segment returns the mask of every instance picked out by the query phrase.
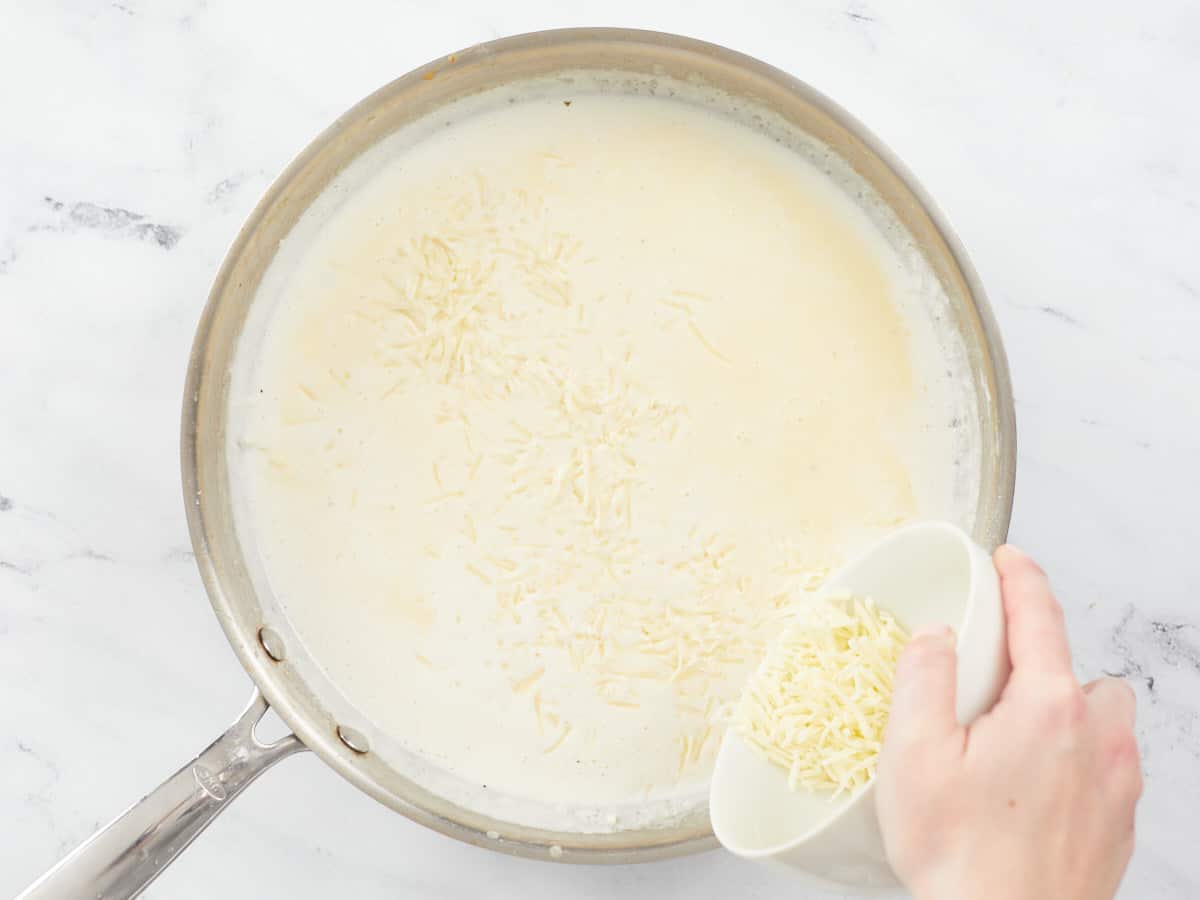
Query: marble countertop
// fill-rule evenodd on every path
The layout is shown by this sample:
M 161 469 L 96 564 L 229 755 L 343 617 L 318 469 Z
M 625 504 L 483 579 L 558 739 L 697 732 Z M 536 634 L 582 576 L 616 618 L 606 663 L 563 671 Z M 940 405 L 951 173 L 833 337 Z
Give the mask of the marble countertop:
M 530 0 L 508 3 L 347 0 L 318 15 L 293 4 L 231 0 L 63 0 L 10 5 L 0 39 L 4 129 L 0 129 L 0 816 L 0 895 L 11 895 L 199 749 L 238 713 L 251 689 L 211 614 L 189 547 L 179 488 L 177 429 L 186 355 L 212 276 L 244 217 L 284 163 L 344 109 L 386 81 L 444 52 L 505 34 L 565 25 L 614 24 L 679 32 L 733 46 L 792 72 L 844 104 L 904 158 L 954 221 L 988 288 L 1007 343 L 1018 400 L 1020 455 L 1013 539 L 1045 562 L 1065 602 L 1080 675 L 1125 674 L 1138 692 L 1147 789 L 1139 817 L 1140 843 L 1122 897 L 1151 899 L 1200 896 L 1194 801 L 1200 794 L 1200 567 L 1195 564 L 1200 477 L 1200 118 L 1193 113 L 1200 76 L 1200 8 L 1188 0 L 975 3 L 826 0 L 729 3 Z M 146 894 L 155 898 L 326 897 L 652 898 L 797 897 L 795 884 L 720 854 L 640 867 L 577 868 L 518 861 L 457 844 L 393 815 L 306 754 L 283 763 L 246 794 Z

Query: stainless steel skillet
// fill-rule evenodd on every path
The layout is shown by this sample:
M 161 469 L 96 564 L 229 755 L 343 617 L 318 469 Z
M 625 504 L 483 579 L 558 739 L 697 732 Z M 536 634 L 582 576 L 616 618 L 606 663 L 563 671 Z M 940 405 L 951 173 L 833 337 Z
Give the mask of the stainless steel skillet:
M 386 740 L 349 705 L 306 651 L 274 597 L 256 582 L 235 528 L 226 435 L 232 358 L 264 274 L 280 244 L 305 211 L 353 160 L 395 131 L 455 101 L 501 84 L 572 72 L 612 71 L 657 80 L 704 84 L 778 116 L 826 146 L 872 186 L 911 237 L 951 299 L 950 318 L 966 352 L 980 412 L 980 484 L 973 536 L 987 547 L 1004 539 L 1011 511 L 1015 470 L 1015 423 L 1007 367 L 998 331 L 975 273 L 946 221 L 905 168 L 862 126 L 826 98 L 783 72 L 721 47 L 671 35 L 614 29 L 580 29 L 536 33 L 489 42 L 434 62 L 391 83 L 355 106 L 309 145 L 268 190 L 237 237 L 218 274 L 198 328 L 188 370 L 182 425 L 182 473 L 188 521 L 196 558 L 215 613 L 257 689 L 246 711 L 225 734 L 140 802 L 76 850 L 21 896 L 27 898 L 134 897 L 246 786 L 275 762 L 303 749 L 310 749 L 349 781 L 398 812 L 454 838 L 510 854 L 579 863 L 640 862 L 688 853 L 714 846 L 707 814 L 701 811 L 668 827 L 604 834 L 561 833 L 493 820 L 432 792 L 391 766 L 376 749 Z M 294 733 L 269 745 L 257 741 L 253 728 L 270 705 Z

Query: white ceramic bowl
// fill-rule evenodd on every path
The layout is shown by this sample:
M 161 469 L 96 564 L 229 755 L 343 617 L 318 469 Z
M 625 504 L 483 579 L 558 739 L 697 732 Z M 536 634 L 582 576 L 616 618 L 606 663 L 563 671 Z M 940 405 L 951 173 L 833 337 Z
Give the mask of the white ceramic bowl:
M 895 531 L 829 579 L 822 592 L 844 591 L 872 597 L 911 630 L 930 623 L 945 623 L 956 629 L 958 657 L 957 715 L 964 724 L 992 707 L 1009 675 L 1009 664 L 998 578 L 989 554 L 953 525 L 934 522 L 911 525 Z M 722 846 L 741 857 L 782 866 L 822 882 L 863 889 L 892 890 L 899 885 L 886 859 L 876 815 L 874 782 L 855 795 L 831 802 L 828 798 L 788 789 L 787 772 L 757 756 L 731 727 L 722 742 L 711 787 L 710 808 L 713 829 Z

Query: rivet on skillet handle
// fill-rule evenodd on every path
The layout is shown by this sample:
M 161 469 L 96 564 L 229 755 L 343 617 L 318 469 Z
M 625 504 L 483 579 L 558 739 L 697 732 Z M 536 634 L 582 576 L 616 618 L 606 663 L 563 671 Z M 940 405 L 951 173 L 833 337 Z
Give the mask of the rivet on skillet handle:
M 253 731 L 269 707 L 258 690 L 239 719 L 216 741 L 130 809 L 85 842 L 22 893 L 16 900 L 71 900 L 99 897 L 109 900 L 125 900 L 141 893 L 244 788 L 276 762 L 305 748 L 297 737 L 290 734 L 268 745 L 258 741 Z
M 277 662 L 283 661 L 286 657 L 286 647 L 281 636 L 272 627 L 264 626 L 258 630 L 258 641 L 265 653 L 273 660 Z
M 339 725 L 336 730 L 337 735 L 339 739 L 344 745 L 357 754 L 364 754 L 368 753 L 370 749 L 368 739 L 360 732 L 347 726 Z

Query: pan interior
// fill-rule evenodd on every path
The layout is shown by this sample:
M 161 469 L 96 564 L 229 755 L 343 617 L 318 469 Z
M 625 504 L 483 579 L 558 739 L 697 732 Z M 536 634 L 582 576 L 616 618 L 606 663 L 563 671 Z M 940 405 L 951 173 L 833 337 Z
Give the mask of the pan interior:
M 278 208 L 289 208 L 275 222 L 268 215 L 257 227 L 264 236 L 242 262 L 249 278 L 235 285 L 242 295 L 240 313 L 214 329 L 226 328 L 232 354 L 218 400 L 220 469 L 213 478 L 214 492 L 226 503 L 233 529 L 211 528 L 215 558 L 224 546 L 237 560 L 222 580 L 238 584 L 254 604 L 230 604 L 213 597 L 225 625 L 243 636 L 242 656 L 260 666 L 267 693 L 311 745 L 374 795 L 442 829 L 482 842 L 622 851 L 636 846 L 667 846 L 707 834 L 705 803 L 710 746 L 714 749 L 720 728 L 720 701 L 727 698 L 717 689 L 701 697 L 693 731 L 673 733 L 670 740 L 684 739 L 679 775 L 667 786 L 650 784 L 635 793 L 617 772 L 606 792 L 601 769 L 621 769 L 626 759 L 662 753 L 652 730 L 615 736 L 609 750 L 626 740 L 626 753 L 588 761 L 570 713 L 536 690 L 553 667 L 535 651 L 490 674 L 506 692 L 522 694 L 545 756 L 522 755 L 505 741 L 511 712 L 493 715 L 471 693 L 452 690 L 456 674 L 470 673 L 473 640 L 516 641 L 525 633 L 506 630 L 505 615 L 527 615 L 538 621 L 551 613 L 529 598 L 513 599 L 510 589 L 497 587 L 520 562 L 513 555 L 484 554 L 474 567 L 484 573 L 474 584 L 446 577 L 440 599 L 387 580 L 338 580 L 348 569 L 328 569 L 331 580 L 315 589 L 302 559 L 343 536 L 345 553 L 362 553 L 365 529 L 401 525 L 394 530 L 392 561 L 398 569 L 443 567 L 448 557 L 466 571 L 463 549 L 491 527 L 493 539 L 520 525 L 506 522 L 495 505 L 489 521 L 485 512 L 457 509 L 460 533 L 464 528 L 476 534 L 451 538 L 440 523 L 456 496 L 464 473 L 435 470 L 427 476 L 428 452 L 441 438 L 430 436 L 455 410 L 430 403 L 427 421 L 413 418 L 414 406 L 401 406 L 406 433 L 377 405 L 360 422 L 390 422 L 384 429 L 352 434 L 358 450 L 331 450 L 328 472 L 353 470 L 356 453 L 373 443 L 391 455 L 396 472 L 417 469 L 441 489 L 399 509 L 365 515 L 353 512 L 388 491 L 378 481 L 350 486 L 346 483 L 313 485 L 312 476 L 319 471 L 279 451 L 282 428 L 310 431 L 323 447 L 345 423 L 332 425 L 332 432 L 313 420 L 329 416 L 332 403 L 324 392 L 348 384 L 374 404 L 414 391 L 413 380 L 373 381 L 387 365 L 368 373 L 336 366 L 320 384 L 299 379 L 289 395 L 279 348 L 313 327 L 308 351 L 313 359 L 355 332 L 329 326 L 333 319 L 308 319 L 303 310 L 316 308 L 316 296 L 343 298 L 347 315 L 371 310 L 371 302 L 389 303 L 389 291 L 419 295 L 412 285 L 384 279 L 401 242 L 362 240 L 362 221 L 378 218 L 379 234 L 421 215 L 404 210 L 405 187 L 437 173 L 458 142 L 505 122 L 528 137 L 546 122 L 551 110 L 576 117 L 563 123 L 568 147 L 587 147 L 588 136 L 611 134 L 624 114 L 643 122 L 646 108 L 685 124 L 702 115 L 717 146 L 725 139 L 722 129 L 743 133 L 731 141 L 750 155 L 780 153 L 813 178 L 809 186 L 849 217 L 845 225 L 873 247 L 884 274 L 894 317 L 915 372 L 913 416 L 907 422 L 920 434 L 937 431 L 936 453 L 929 443 L 906 443 L 906 434 L 890 435 L 914 497 L 858 506 L 848 500 L 847 522 L 834 540 L 815 541 L 816 551 L 791 558 L 786 581 L 791 601 L 818 584 L 823 571 L 885 528 L 918 517 L 952 518 L 985 541 L 992 540 L 996 517 L 995 457 L 997 439 L 993 375 L 965 288 L 942 248 L 902 218 L 894 200 L 849 160 L 846 150 L 778 112 L 765 100 L 704 81 L 632 69 L 580 67 L 446 87 L 448 96 L 417 115 L 395 113 L 393 120 L 357 135 L 335 164 L 313 157 L 292 177 L 307 188 L 273 199 Z M 745 347 L 737 342 L 735 315 L 705 319 L 700 303 L 731 304 L 731 294 L 702 280 L 639 290 L 647 282 L 630 279 L 638 310 L 656 301 L 654 332 L 674 330 L 691 341 L 686 354 L 707 354 L 715 367 L 746 360 Z M 536 476 L 568 466 L 566 485 L 546 485 L 569 497 L 578 479 L 578 493 L 586 494 L 584 462 L 551 454 L 552 430 L 539 430 L 535 439 L 523 439 L 520 420 L 509 447 L 500 426 L 482 429 L 480 446 L 469 451 L 489 466 L 512 454 L 538 459 Z M 469 593 L 488 595 L 492 612 L 463 626 L 465 656 L 448 653 L 440 676 L 432 676 L 442 662 L 408 639 Z M 563 666 L 589 671 L 572 642 L 603 603 L 555 612 L 565 618 L 556 651 L 565 654 Z M 366 322 L 370 351 L 385 345 L 404 354 L 418 330 L 384 333 L 377 323 Z M 475 746 L 462 754 L 448 752 L 429 710 L 439 708 L 454 720 L 456 736 Z M 272 500 L 271 480 L 304 480 L 308 499 L 297 507 Z M 638 368 L 615 349 L 628 313 L 609 314 L 615 330 L 603 342 L 621 382 L 623 364 L 632 372 Z M 265 625 L 286 650 L 282 661 L 265 660 L 261 648 L 243 639 Z M 706 640 L 696 639 L 702 669 L 705 655 L 720 654 L 731 647 L 721 637 L 731 629 L 719 622 Z M 623 713 L 648 700 L 645 694 L 601 693 L 596 696 Z M 599 312 L 597 297 L 572 298 L 571 315 L 589 324 Z M 362 264 L 379 264 L 379 294 L 364 298 Z M 489 186 L 464 180 L 459 202 L 481 204 Z M 295 519 L 297 513 L 312 513 L 317 491 L 325 491 L 333 511 L 322 518 Z M 576 253 L 581 262 L 587 249 L 553 245 L 554 226 L 538 219 L 551 240 L 546 253 Z M 434 344 L 422 349 L 444 363 L 462 366 L 463 358 Z M 617 391 L 610 383 L 574 399 L 585 407 Z M 360 747 L 338 746 L 336 729 L 339 724 L 357 732 Z M 613 517 L 625 516 L 617 485 L 605 485 Z M 542 155 L 547 170 L 568 166 L 571 159 L 552 150 Z M 685 365 L 683 349 L 674 358 L 659 359 L 646 372 Z M 381 187 L 393 188 L 395 218 L 380 204 Z M 514 402 L 502 391 L 484 398 L 496 410 Z M 687 534 L 685 521 L 656 523 L 660 531 Z M 426 394 L 445 397 L 445 379 L 431 378 Z M 740 648 L 745 669 L 753 665 L 754 638 Z M 731 694 L 740 688 L 736 665 L 724 672 Z M 681 660 L 666 661 L 669 695 Z M 888 417 L 887 403 L 852 420 Z M 626 260 L 632 275 L 649 271 L 645 261 Z M 771 561 L 755 560 L 740 577 L 751 577 Z M 468 154 L 471 169 L 486 166 L 486 154 Z M 555 540 L 554 529 L 526 542 L 544 545 Z M 352 260 L 350 278 L 338 271 L 337 259 Z M 280 522 L 290 520 L 294 527 L 282 542 Z M 577 783 L 570 768 L 587 769 L 588 776 Z M 773 522 L 782 541 L 787 517 Z M 812 509 L 796 521 L 809 522 L 821 515 Z M 343 125 L 343 134 L 354 135 L 355 118 Z M 692 425 L 658 422 L 686 433 Z M 309 462 L 319 458 L 314 445 L 307 448 Z M 322 614 L 311 598 L 326 597 Z M 385 581 L 396 590 L 370 591 Z M 812 357 L 797 352 L 796 366 Z M 500 222 L 510 234 L 516 220 Z M 752 486 L 753 476 L 743 476 L 739 484 Z

